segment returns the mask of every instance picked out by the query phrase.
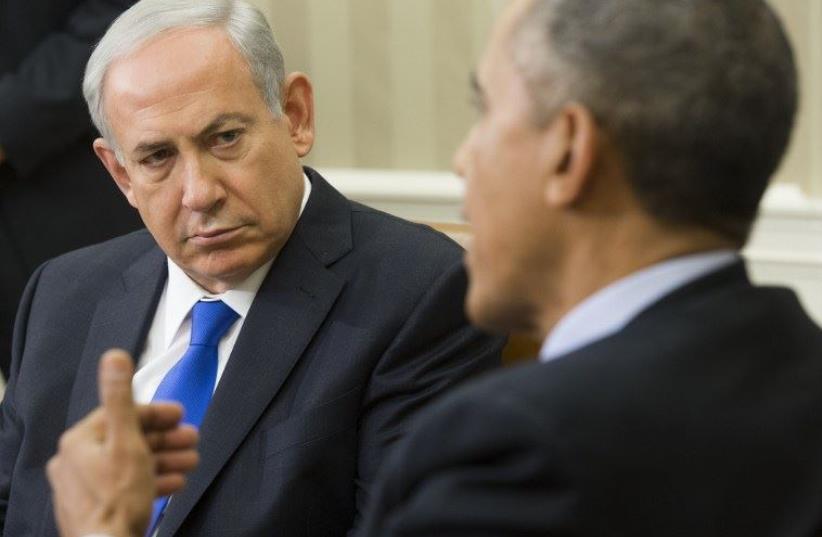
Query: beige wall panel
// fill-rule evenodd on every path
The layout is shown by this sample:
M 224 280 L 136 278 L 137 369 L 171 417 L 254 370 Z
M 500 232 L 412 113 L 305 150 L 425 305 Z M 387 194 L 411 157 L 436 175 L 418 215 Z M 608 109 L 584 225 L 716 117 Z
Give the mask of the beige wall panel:
M 778 180 L 799 183 L 807 191 L 817 195 L 822 194 L 822 154 L 819 149 L 822 145 L 822 101 L 818 97 L 822 92 L 822 10 L 822 3 L 818 0 L 772 0 L 772 4 L 782 17 L 794 46 L 800 73 L 801 104 L 792 143 L 785 161 L 778 175 Z
M 308 163 L 319 166 L 406 169 L 450 169 L 453 152 L 473 121 L 473 112 L 468 104 L 468 77 L 484 45 L 498 0 L 253 0 L 266 14 L 285 54 L 287 69 L 307 71 L 315 83 L 318 139 Z
M 346 167 L 448 170 L 452 154 L 474 119 L 468 103 L 467 77 L 483 50 L 495 14 L 506 0 L 252 0 L 265 11 L 285 52 L 288 69 L 306 70 L 316 83 L 318 115 L 318 142 L 309 164 L 326 167 Z M 796 132 L 788 157 L 779 173 L 780 180 L 801 184 L 806 190 L 822 197 L 822 4 L 822 0 L 771 0 L 785 22 L 795 46 L 802 76 L 803 100 Z
M 808 54 L 808 84 L 805 88 L 806 109 L 808 110 L 810 125 L 809 129 L 811 142 L 810 154 L 811 162 L 809 170 L 810 174 L 810 190 L 814 195 L 822 196 L 822 1 L 817 0 L 811 2 L 811 11 L 809 15 L 811 19 L 809 44 L 810 50 Z
M 310 44 L 310 73 L 314 81 L 317 101 L 317 141 L 313 153 L 313 162 L 345 167 L 355 167 L 354 148 L 355 120 L 353 106 L 353 94 L 354 90 L 352 44 L 350 17 L 351 2 L 346 0 L 304 0 L 308 7 L 308 29 Z
M 478 59 L 486 47 L 496 15 L 501 11 L 504 5 L 504 0 L 475 0 L 471 11 L 472 31 L 472 47 L 475 52 Z
M 255 0 L 256 4 L 261 7 L 273 29 L 276 38 L 285 55 L 287 71 L 308 71 L 310 67 L 310 43 L 308 21 L 308 6 L 305 0 Z
M 807 116 L 808 128 L 808 154 L 809 162 L 806 174 L 805 185 L 810 192 L 817 196 L 822 196 L 822 0 L 805 0 L 808 4 L 808 18 L 810 22 L 807 27 L 808 34 L 805 38 L 807 42 L 807 47 L 805 63 L 801 65 L 805 72 L 803 90 L 804 111 Z
M 395 103 L 392 128 L 392 157 L 393 167 L 403 169 L 430 169 L 436 167 L 437 146 L 436 141 L 435 85 L 433 63 L 434 54 L 433 19 L 435 15 L 434 0 L 389 0 L 390 48 L 393 99 Z M 438 5 L 443 0 L 436 0 Z
M 436 154 L 435 165 L 436 169 L 449 169 L 456 149 L 463 138 L 467 128 L 474 119 L 475 113 L 469 103 L 469 75 L 476 62 L 476 57 L 474 34 L 474 19 L 471 15 L 478 11 L 475 0 L 451 0 L 437 5 L 437 11 L 434 20 L 434 40 L 435 112 L 437 120 L 436 133 Z
M 354 130 L 354 160 L 357 168 L 393 168 L 393 136 L 392 121 L 396 107 L 392 92 L 392 60 L 389 49 L 389 4 L 383 0 L 353 0 L 350 12 L 352 29 L 353 80 L 355 90 L 353 96 Z

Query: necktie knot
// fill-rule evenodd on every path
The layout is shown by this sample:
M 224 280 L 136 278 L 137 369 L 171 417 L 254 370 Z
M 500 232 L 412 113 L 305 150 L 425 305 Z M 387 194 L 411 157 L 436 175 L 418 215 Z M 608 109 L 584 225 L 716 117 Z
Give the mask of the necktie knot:
M 200 301 L 196 302 L 192 310 L 192 324 L 190 345 L 196 345 L 216 347 L 226 332 L 240 315 L 222 301 Z

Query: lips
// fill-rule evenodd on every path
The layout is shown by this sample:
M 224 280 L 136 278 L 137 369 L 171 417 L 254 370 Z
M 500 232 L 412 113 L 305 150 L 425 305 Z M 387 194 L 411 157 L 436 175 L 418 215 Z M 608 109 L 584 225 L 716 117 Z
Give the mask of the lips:
M 221 229 L 209 231 L 203 231 L 195 233 L 194 236 L 199 237 L 206 238 L 210 238 L 218 236 L 232 231 L 237 228 L 230 228 L 226 229 Z
M 215 246 L 232 241 L 241 231 L 244 226 L 240 226 L 232 228 L 225 228 L 197 231 L 189 237 L 189 242 L 199 246 Z

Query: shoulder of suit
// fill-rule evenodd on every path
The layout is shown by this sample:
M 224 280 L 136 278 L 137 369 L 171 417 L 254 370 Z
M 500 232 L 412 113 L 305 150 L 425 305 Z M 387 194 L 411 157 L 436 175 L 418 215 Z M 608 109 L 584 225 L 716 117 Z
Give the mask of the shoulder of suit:
M 549 426 L 555 414 L 551 405 L 546 403 L 551 399 L 551 394 L 546 392 L 546 373 L 551 369 L 549 365 L 534 362 L 501 370 L 496 370 L 467 383 L 448 393 L 430 407 L 419 420 L 419 428 L 431 427 L 446 429 L 458 429 L 463 426 L 471 427 L 471 424 L 479 424 L 482 428 L 489 429 L 489 434 L 500 434 L 493 430 L 493 424 L 504 424 L 508 435 L 514 430 L 540 432 Z
M 159 248 L 148 230 L 142 229 L 122 236 L 100 243 L 66 253 L 49 261 L 45 272 L 49 274 L 58 274 L 68 277 L 88 277 L 92 275 L 113 271 L 119 274 L 128 267 L 136 260 L 152 250 Z
M 352 223 L 355 247 L 372 246 L 381 250 L 388 249 L 396 250 L 398 254 L 402 254 L 427 257 L 437 257 L 449 259 L 461 259 L 463 251 L 460 246 L 445 234 L 424 224 L 409 221 L 379 210 L 351 201 Z

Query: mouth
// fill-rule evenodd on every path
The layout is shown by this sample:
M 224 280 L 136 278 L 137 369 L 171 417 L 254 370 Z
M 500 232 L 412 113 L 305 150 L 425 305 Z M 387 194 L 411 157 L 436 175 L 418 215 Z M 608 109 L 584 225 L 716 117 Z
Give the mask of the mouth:
M 193 244 L 200 247 L 210 247 L 219 246 L 233 240 L 241 233 L 244 226 L 239 226 L 231 228 L 221 228 L 197 231 L 189 237 L 188 241 Z

